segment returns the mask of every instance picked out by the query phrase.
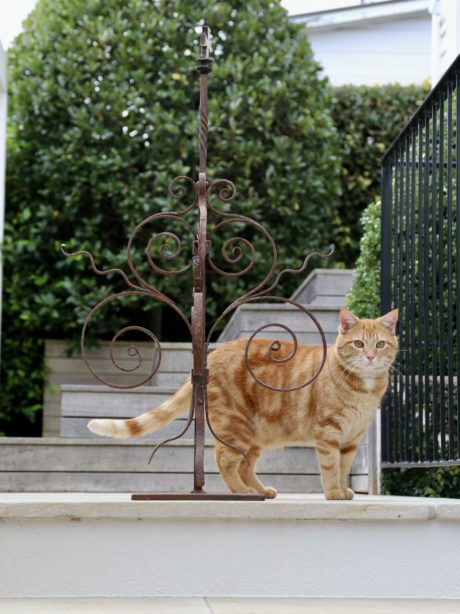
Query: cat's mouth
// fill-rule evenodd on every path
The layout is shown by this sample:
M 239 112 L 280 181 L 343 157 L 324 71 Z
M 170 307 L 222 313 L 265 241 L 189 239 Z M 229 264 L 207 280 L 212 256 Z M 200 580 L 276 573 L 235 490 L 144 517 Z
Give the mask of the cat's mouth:
M 381 362 L 381 361 L 376 360 L 370 361 L 366 359 L 361 361 L 360 360 L 359 369 L 366 373 L 373 372 L 379 372 L 383 370 L 384 366 Z

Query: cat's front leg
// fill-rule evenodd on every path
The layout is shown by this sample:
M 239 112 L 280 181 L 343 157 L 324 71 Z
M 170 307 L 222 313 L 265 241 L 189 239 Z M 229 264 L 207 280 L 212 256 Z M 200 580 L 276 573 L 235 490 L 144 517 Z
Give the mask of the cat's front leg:
M 330 438 L 326 439 L 319 436 L 316 440 L 316 448 L 318 460 L 320 467 L 325 498 L 331 500 L 341 500 L 349 498 L 347 491 L 343 489 L 341 484 L 340 461 L 340 444 L 339 440 Z
M 340 453 L 340 475 L 341 487 L 343 491 L 347 494 L 346 498 L 351 500 L 354 496 L 354 491 L 348 486 L 349 478 L 353 461 L 357 451 L 358 443 L 354 442 L 341 448 Z
M 353 499 L 354 493 L 352 489 L 348 487 L 349 477 L 353 461 L 356 455 L 359 443 L 365 431 L 361 431 L 354 439 L 354 440 L 341 447 L 340 456 L 341 488 L 350 495 L 346 498 Z

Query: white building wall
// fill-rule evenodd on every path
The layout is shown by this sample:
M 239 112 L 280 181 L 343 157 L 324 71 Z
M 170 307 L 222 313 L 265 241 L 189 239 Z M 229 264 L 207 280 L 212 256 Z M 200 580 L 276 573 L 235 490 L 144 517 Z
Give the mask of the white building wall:
M 324 29 L 306 28 L 316 58 L 321 64 L 333 85 L 354 84 L 355 85 L 398 82 L 402 84 L 419 83 L 431 77 L 431 22 L 430 15 L 407 17 L 400 16 L 380 22 L 357 23 L 346 26 L 337 26 L 333 29 Z
M 460 53 L 460 0 L 434 0 L 431 9 L 433 17 L 432 38 L 432 81 L 434 85 L 448 68 L 453 61 Z

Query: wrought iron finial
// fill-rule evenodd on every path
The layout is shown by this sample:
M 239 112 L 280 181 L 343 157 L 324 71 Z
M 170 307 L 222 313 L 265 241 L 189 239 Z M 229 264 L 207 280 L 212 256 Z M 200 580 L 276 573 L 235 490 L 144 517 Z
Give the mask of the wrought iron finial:
M 204 25 L 201 33 L 199 42 L 200 48 L 200 56 L 197 60 L 198 65 L 197 69 L 200 74 L 200 97 L 199 120 L 199 170 L 200 174 L 199 181 L 201 187 L 200 191 L 204 200 L 204 193 L 206 189 L 206 173 L 207 151 L 208 123 L 208 89 L 207 76 L 211 71 L 212 60 L 209 56 L 211 49 L 211 44 L 210 40 L 211 32 L 209 27 Z
M 210 58 L 210 54 L 212 50 L 211 39 L 211 31 L 209 27 L 203 24 L 202 29 L 199 40 L 200 50 L 200 55 L 197 59 L 198 64 L 197 69 L 200 74 L 207 74 L 211 72 L 212 59 Z

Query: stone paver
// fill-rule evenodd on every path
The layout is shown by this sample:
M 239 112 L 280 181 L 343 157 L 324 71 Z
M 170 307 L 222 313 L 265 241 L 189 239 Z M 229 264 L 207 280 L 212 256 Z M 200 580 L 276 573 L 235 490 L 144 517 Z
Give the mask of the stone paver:
M 254 614 L 460 614 L 460 600 L 374 599 L 313 599 L 291 598 L 150 598 L 90 598 L 84 599 L 68 598 L 66 599 L 0 599 L 0 613 L 9 614 L 96 614 Z
M 404 614 L 460 614 L 460 601 L 438 600 L 424 600 L 382 599 L 378 600 L 362 599 L 328 599 L 276 598 L 266 599 L 258 598 L 246 599 L 224 598 L 209 598 L 208 602 L 211 607 L 212 614 Z
M 210 614 L 210 610 L 205 600 L 200 598 L 92 598 L 60 598 L 58 599 L 0 599 L 0 613 L 5 614 Z

